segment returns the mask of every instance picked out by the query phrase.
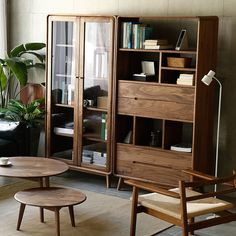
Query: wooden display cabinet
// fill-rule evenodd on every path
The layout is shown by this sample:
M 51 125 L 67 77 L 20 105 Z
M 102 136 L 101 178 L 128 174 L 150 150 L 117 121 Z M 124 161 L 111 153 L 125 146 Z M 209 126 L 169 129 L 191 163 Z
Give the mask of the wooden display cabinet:
M 107 186 L 109 186 L 109 176 L 112 172 L 111 147 L 111 96 L 113 68 L 114 21 L 113 17 L 49 15 L 48 17 L 47 68 L 47 110 L 46 133 L 46 156 L 52 158 L 61 160 L 69 164 L 70 169 L 88 172 L 106 176 Z
M 216 66 L 216 60 L 218 25 L 218 17 L 118 17 L 116 23 L 117 36 L 116 51 L 116 71 L 113 96 L 114 114 L 113 118 L 114 134 L 113 152 L 114 156 L 114 174 L 119 177 L 139 179 L 143 179 L 171 186 L 176 186 L 179 179 L 189 179 L 180 170 L 190 168 L 210 174 L 214 161 L 213 146 L 214 94 L 214 87 L 207 87 L 200 80 L 210 69 L 214 70 Z M 134 48 L 124 44 L 124 22 L 133 22 L 130 24 L 150 25 L 152 30 L 150 38 L 155 39 L 167 39 L 171 47 L 165 50 Z M 155 74 L 152 80 L 137 81 L 133 74 L 142 72 L 141 65 L 143 61 L 151 61 L 155 63 Z M 184 50 L 174 50 L 181 29 L 186 29 L 188 40 L 188 48 Z M 167 63 L 169 57 L 176 58 L 190 58 L 184 66 L 176 67 Z M 194 74 L 194 80 L 191 85 L 179 84 L 180 74 Z M 173 146 L 180 143 L 188 143 L 191 147 L 191 152 L 171 150 Z

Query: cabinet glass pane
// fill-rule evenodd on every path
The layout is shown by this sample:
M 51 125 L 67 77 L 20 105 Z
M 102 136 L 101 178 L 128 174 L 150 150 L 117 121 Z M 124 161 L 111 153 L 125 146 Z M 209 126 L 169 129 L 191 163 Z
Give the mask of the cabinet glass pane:
M 109 79 L 109 63 L 110 59 L 109 56 L 109 52 L 111 49 L 111 39 L 109 38 L 111 26 L 110 23 L 102 22 L 103 23 L 93 22 L 86 22 L 85 27 L 85 50 L 84 73 L 84 100 L 89 100 L 87 105 L 96 107 L 100 108 L 101 104 L 101 100 L 106 101 L 108 95 Z
M 57 21 L 53 22 L 52 29 L 52 59 L 51 57 L 52 65 L 52 103 L 67 104 L 72 105 L 74 102 L 74 93 L 75 71 L 75 22 L 69 22 Z
M 75 22 L 69 21 L 54 21 L 52 24 L 51 63 L 51 107 L 52 112 L 51 123 L 51 149 L 50 151 L 52 156 L 68 160 L 72 160 L 74 155 L 74 145 L 73 147 L 74 139 L 74 110 L 73 106 L 74 104 L 75 74 Z
M 109 58 L 111 47 L 111 39 L 110 37 L 111 23 L 107 22 L 86 22 L 85 25 L 84 45 L 85 49 L 84 54 L 84 86 L 83 97 L 84 101 L 83 124 L 82 159 L 82 163 L 91 164 L 102 167 L 106 167 L 107 161 L 107 104 L 110 78 L 109 63 L 111 59 Z

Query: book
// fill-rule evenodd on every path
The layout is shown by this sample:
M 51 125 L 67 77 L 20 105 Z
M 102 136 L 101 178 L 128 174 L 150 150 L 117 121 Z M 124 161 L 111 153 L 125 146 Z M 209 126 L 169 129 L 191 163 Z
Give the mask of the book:
M 150 38 L 152 31 L 152 27 L 150 27 L 150 25 L 145 24 L 141 24 L 140 27 L 140 48 L 144 48 L 144 42 L 149 38 Z
M 101 118 L 102 118 L 101 123 L 101 139 L 103 140 L 107 140 L 107 129 L 106 118 L 106 114 L 104 113 L 102 113 Z
M 147 49 L 154 49 L 159 50 L 168 49 L 172 49 L 173 47 L 173 45 L 144 45 L 144 48 Z
M 132 47 L 135 49 L 139 49 L 140 47 L 140 23 L 133 23 L 132 28 Z
M 70 128 L 62 127 L 54 127 L 54 132 L 57 136 L 58 135 L 73 136 L 74 134 L 74 129 Z
M 168 40 L 164 39 L 148 39 L 144 41 L 144 45 L 168 45 Z
M 122 40 L 121 47 L 124 48 L 132 48 L 132 22 L 122 22 L 121 29 L 122 27 Z
M 172 145 L 170 148 L 170 150 L 176 151 L 185 152 L 191 153 L 192 152 L 192 148 L 191 144 L 187 143 L 180 143 L 178 144 Z
M 177 79 L 176 83 L 182 85 L 194 85 L 194 74 L 180 74 L 179 78 Z

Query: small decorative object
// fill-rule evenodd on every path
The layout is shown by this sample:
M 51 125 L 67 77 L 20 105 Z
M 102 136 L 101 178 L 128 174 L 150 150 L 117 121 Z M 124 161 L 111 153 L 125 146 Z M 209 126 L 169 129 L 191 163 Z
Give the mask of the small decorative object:
M 180 67 L 178 68 L 190 67 L 192 59 L 187 57 L 167 57 L 167 66 L 170 67 Z
M 132 144 L 133 132 L 131 129 L 126 136 L 124 140 L 124 143 L 128 144 Z
M 97 97 L 97 108 L 106 109 L 107 109 L 107 107 L 108 97 L 106 96 L 101 96 Z
M 9 160 L 9 158 L 5 157 L 1 157 L 0 160 L 0 165 L 7 165 Z
M 142 68 L 142 73 L 138 74 L 133 74 L 133 78 L 134 80 L 143 81 L 152 81 L 155 77 L 155 62 L 153 61 L 143 61 L 141 62 Z
M 184 50 L 188 49 L 188 44 L 187 31 L 184 29 L 182 29 L 179 35 L 176 45 L 175 50 Z
M 159 130 L 155 130 L 157 131 L 151 131 L 151 132 L 150 136 L 151 134 L 150 141 L 150 146 L 157 147 L 161 147 L 161 131 Z
M 84 99 L 83 104 L 84 107 L 92 107 L 94 104 L 94 100 L 88 99 Z

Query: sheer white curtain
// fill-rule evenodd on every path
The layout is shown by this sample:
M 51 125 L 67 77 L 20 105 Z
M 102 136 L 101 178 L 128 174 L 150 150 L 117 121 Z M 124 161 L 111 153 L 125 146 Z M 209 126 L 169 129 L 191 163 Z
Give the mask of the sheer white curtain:
M 6 50 L 7 52 L 7 13 L 6 0 L 0 0 L 0 58 L 5 58 Z

